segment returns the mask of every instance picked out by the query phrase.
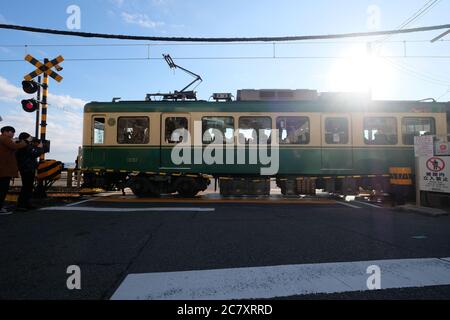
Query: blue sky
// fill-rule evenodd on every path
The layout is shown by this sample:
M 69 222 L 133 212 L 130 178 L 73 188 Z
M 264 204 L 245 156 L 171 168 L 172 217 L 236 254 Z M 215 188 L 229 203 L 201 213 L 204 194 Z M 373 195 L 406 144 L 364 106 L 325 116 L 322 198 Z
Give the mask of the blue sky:
M 35 34 L 0 29 L 0 115 L 3 119 L 1 125 L 13 125 L 20 131 L 34 132 L 33 115 L 22 111 L 19 102 L 24 97 L 19 87 L 23 76 L 34 68 L 26 62 L 1 62 L 3 60 L 21 60 L 27 52 L 40 59 L 62 55 L 68 60 L 62 63 L 64 80 L 60 85 L 51 80 L 48 136 L 52 141 L 52 157 L 65 161 L 74 161 L 77 146 L 81 144 L 81 110 L 84 102 L 110 100 L 113 96 L 128 99 L 143 99 L 146 93 L 178 90 L 191 81 L 190 77 L 179 70 L 175 72 L 169 69 L 163 60 L 111 61 L 73 61 L 73 59 L 100 58 L 147 58 L 160 58 L 162 53 L 169 53 L 178 64 L 201 75 L 204 80 L 196 89 L 200 98 L 208 99 L 213 92 L 234 92 L 242 88 L 307 88 L 322 91 L 351 91 L 366 90 L 370 81 L 374 99 L 416 100 L 431 97 L 445 101 L 450 100 L 450 94 L 445 95 L 450 85 L 450 58 L 385 58 L 367 59 L 365 42 L 377 39 L 356 38 L 350 41 L 282 44 L 275 45 L 276 57 L 306 56 L 315 58 L 270 59 L 274 52 L 273 44 L 209 45 L 189 45 L 107 46 L 73 47 L 60 45 L 87 44 L 147 44 L 142 42 L 91 39 Z M 213 1 L 143 0 L 39 1 L 39 5 L 32 5 L 29 0 L 0 1 L 0 22 L 13 24 L 67 30 L 66 22 L 69 16 L 66 11 L 70 5 L 77 5 L 81 10 L 81 31 L 90 32 L 159 36 L 183 36 L 212 37 L 301 35 L 358 32 L 394 29 L 424 5 L 427 0 L 377 1 L 352 0 L 332 1 Z M 383 55 L 395 56 L 404 55 L 404 46 L 400 41 L 406 40 L 407 55 L 426 56 L 449 55 L 450 41 L 434 43 L 410 41 L 431 39 L 442 31 L 436 31 L 410 35 L 397 35 L 386 40 L 379 52 Z M 408 27 L 445 24 L 450 22 L 450 0 L 441 0 L 436 6 Z M 180 59 L 200 57 L 270 57 L 267 59 Z M 373 23 L 373 8 L 379 10 L 379 18 Z M 346 59 L 316 57 L 351 56 Z

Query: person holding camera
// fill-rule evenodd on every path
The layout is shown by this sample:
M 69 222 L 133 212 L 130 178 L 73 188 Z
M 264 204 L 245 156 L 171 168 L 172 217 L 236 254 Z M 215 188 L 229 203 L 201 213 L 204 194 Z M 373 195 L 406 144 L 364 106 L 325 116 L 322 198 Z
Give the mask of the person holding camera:
M 43 145 L 39 140 L 34 138 L 29 134 L 23 131 L 19 136 L 20 140 L 26 143 L 26 147 L 17 151 L 16 154 L 17 161 L 22 181 L 22 186 L 18 200 L 17 209 L 20 210 L 25 210 L 34 209 L 31 202 L 36 171 L 38 165 L 37 158 L 45 152 Z
M 10 181 L 13 177 L 18 177 L 18 168 L 15 153 L 17 150 L 25 148 L 27 146 L 25 142 L 20 142 L 16 143 L 13 139 L 15 131 L 13 127 L 9 126 L 5 126 L 0 129 L 1 133 L 0 138 L 0 214 L 11 214 L 12 212 L 3 207 L 4 201 L 8 192 Z

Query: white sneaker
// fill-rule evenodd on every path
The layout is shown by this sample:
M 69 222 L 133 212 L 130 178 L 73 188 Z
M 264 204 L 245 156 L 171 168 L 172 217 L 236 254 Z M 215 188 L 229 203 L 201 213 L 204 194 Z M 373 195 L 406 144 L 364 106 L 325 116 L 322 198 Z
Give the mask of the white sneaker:
M 5 208 L 1 208 L 3 209 L 0 209 L 0 215 L 8 215 L 13 213 L 12 211 Z

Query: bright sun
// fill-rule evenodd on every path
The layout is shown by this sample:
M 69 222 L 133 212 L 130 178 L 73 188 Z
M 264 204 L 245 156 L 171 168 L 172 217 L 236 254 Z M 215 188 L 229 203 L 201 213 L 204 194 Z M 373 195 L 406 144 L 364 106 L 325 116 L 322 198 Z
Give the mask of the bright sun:
M 328 75 L 329 87 L 330 91 L 351 92 L 368 92 L 372 91 L 373 95 L 381 96 L 388 95 L 392 85 L 394 71 L 390 65 L 382 58 L 378 57 L 374 54 L 370 55 L 367 52 L 365 47 L 352 47 L 344 52 L 342 56 L 349 57 L 337 60 L 332 66 Z

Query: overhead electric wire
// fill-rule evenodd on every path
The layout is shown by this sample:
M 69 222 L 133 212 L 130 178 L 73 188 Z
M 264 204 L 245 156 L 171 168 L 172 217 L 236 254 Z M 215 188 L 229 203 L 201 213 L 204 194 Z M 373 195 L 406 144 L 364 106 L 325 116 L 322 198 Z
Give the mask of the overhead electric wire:
M 221 37 L 168 37 L 119 35 L 70 31 L 47 29 L 5 24 L 0 24 L 0 29 L 5 29 L 30 32 L 80 37 L 128 40 L 162 41 L 167 42 L 189 42 L 206 45 L 206 43 L 223 44 L 232 42 L 242 44 L 260 42 L 264 43 L 271 42 L 281 42 L 296 43 L 294 41 L 336 39 L 340 39 L 360 37 L 370 37 L 384 35 L 390 35 L 429 31 L 444 29 L 450 29 L 450 24 L 439 25 L 424 27 L 404 29 L 404 27 L 424 14 L 437 4 L 441 0 L 435 0 L 427 3 L 428 7 L 423 9 L 402 24 L 399 29 L 395 30 L 365 32 L 340 34 L 297 36 L 269 37 L 233 37 L 229 38 Z M 237 57 L 178 57 L 175 59 L 186 60 L 239 60 L 284 59 L 346 59 L 352 57 L 340 56 L 284 56 L 286 57 L 274 56 L 241 56 Z M 380 56 L 396 67 L 396 68 L 409 73 L 419 78 L 424 81 L 432 82 L 436 84 L 448 86 L 449 84 L 436 78 L 431 77 L 397 64 L 396 64 L 388 58 L 450 58 L 450 56 L 408 56 Z M 163 58 L 153 58 L 149 56 L 147 57 L 105 58 L 78 58 L 66 59 L 66 61 L 125 61 L 160 60 Z M 21 62 L 24 60 L 9 59 L 5 59 L 0 62 Z M 168 44 L 134 44 L 137 46 L 166 45 Z M 58 46 L 83 46 L 81 45 L 71 44 Z M 106 46 L 106 44 L 91 45 L 85 45 L 86 46 Z
M 436 5 L 438 4 L 440 0 L 430 0 L 424 4 L 419 10 L 414 13 L 411 17 L 406 20 L 395 29 L 397 30 L 401 30 L 425 14 L 430 10 Z M 391 34 L 377 41 L 376 42 L 380 44 L 392 37 L 392 34 Z
M 450 86 L 443 94 L 436 99 L 437 100 L 439 100 L 445 96 L 450 93 Z
M 405 65 L 397 62 L 395 62 L 389 59 L 384 59 L 386 60 L 391 64 L 405 71 L 406 72 L 410 73 L 427 80 L 444 85 L 450 85 L 450 81 L 442 79 L 437 78 L 429 75 L 430 74 L 420 72 Z
M 38 33 L 81 37 L 90 38 L 101 38 L 110 39 L 133 40 L 159 41 L 176 42 L 252 42 L 257 41 L 268 42 L 272 42 L 302 40 L 339 39 L 345 38 L 364 37 L 397 34 L 402 34 L 446 29 L 450 29 L 450 24 L 432 26 L 397 30 L 363 32 L 336 34 L 320 35 L 298 36 L 252 37 L 171 37 L 149 36 L 140 36 L 124 35 L 82 32 L 76 31 L 70 31 L 40 28 L 7 24 L 0 24 L 0 29 L 5 29 Z
M 227 46 L 250 45 L 273 45 L 268 42 L 247 42 L 233 43 L 227 42 L 223 43 L 217 42 L 215 43 L 136 43 L 114 43 L 70 44 L 0 44 L 0 47 L 7 48 L 21 48 L 44 47 L 137 47 L 160 46 Z M 365 44 L 368 42 L 363 40 L 357 41 L 347 41 L 307 41 L 277 42 L 277 45 L 285 45 L 326 44 Z M 430 43 L 430 39 L 424 40 L 396 40 L 384 41 L 387 43 Z M 439 39 L 438 42 L 450 42 L 448 39 Z
M 413 22 L 418 19 L 429 11 L 441 1 L 439 0 L 430 0 L 420 9 L 408 19 L 397 28 L 400 30 L 411 24 Z
M 397 63 L 396 63 L 389 59 L 385 59 L 387 62 L 400 71 L 405 72 L 423 81 L 431 83 L 437 85 L 449 87 L 450 86 L 450 82 L 441 80 L 441 79 L 434 78 L 422 73 L 416 71 Z
M 430 76 L 430 72 L 424 73 L 420 72 L 415 69 L 410 68 L 397 62 L 392 61 L 389 57 L 381 57 L 389 63 L 398 70 L 413 76 L 423 81 L 431 83 L 437 85 L 445 86 L 449 87 L 449 80 L 440 79 L 436 77 Z M 429 0 L 417 11 L 410 17 L 397 27 L 397 30 L 401 30 L 403 29 L 424 15 L 428 12 L 440 2 L 440 0 Z M 375 41 L 379 46 L 391 41 L 387 41 L 395 34 L 391 34 L 386 36 L 380 40 Z M 404 41 L 404 45 L 406 46 L 407 41 Z
M 392 63 L 397 63 L 397 64 L 402 66 L 407 69 L 411 70 L 411 72 L 414 72 L 418 74 L 422 74 L 425 77 L 450 84 L 450 78 L 446 78 L 446 76 L 441 75 L 433 74 L 433 72 L 426 71 L 422 72 L 421 70 L 416 67 L 412 67 L 408 65 L 402 61 L 402 62 L 397 61 Z M 386 59 L 390 59 L 389 57 L 385 57 Z
M 221 56 L 202 56 L 198 57 L 173 57 L 174 59 L 181 60 L 281 60 L 310 59 L 314 60 L 327 59 L 351 59 L 355 56 L 274 56 Z M 64 62 L 87 62 L 91 61 L 93 62 L 112 61 L 139 61 L 160 60 L 164 60 L 163 58 L 155 57 L 126 57 L 110 58 L 105 57 L 101 58 L 65 58 Z M 450 55 L 413 55 L 409 56 L 399 55 L 395 56 L 391 55 L 392 56 L 376 56 L 381 58 L 400 59 L 420 59 L 424 58 L 429 59 L 450 59 Z M 0 59 L 0 63 L 15 62 L 23 62 L 23 59 Z

